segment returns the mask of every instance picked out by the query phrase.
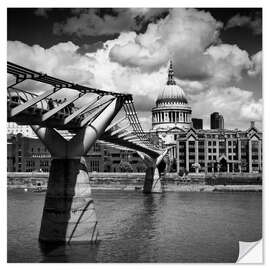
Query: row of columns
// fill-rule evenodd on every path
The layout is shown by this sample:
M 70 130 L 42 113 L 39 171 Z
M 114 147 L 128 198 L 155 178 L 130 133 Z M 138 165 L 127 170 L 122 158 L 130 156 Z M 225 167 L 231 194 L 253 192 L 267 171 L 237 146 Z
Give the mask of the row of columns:
M 181 112 L 174 111 L 170 112 L 154 112 L 153 115 L 153 121 L 154 123 L 167 122 L 190 122 L 190 113 L 185 112 Z

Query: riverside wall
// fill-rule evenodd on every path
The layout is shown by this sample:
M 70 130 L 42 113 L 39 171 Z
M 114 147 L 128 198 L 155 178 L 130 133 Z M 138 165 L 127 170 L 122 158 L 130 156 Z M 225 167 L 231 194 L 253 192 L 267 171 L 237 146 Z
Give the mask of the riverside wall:
M 203 192 L 213 192 L 262 191 L 262 174 L 224 174 L 216 175 L 194 174 L 190 174 L 187 176 L 181 177 L 173 173 L 167 173 L 163 180 L 164 189 L 168 191 L 185 191 L 196 192 L 194 191 Z M 140 190 L 142 189 L 145 175 L 144 173 L 97 173 L 93 172 L 89 173 L 91 188 L 94 189 Z M 39 187 L 46 188 L 49 175 L 49 173 L 17 173 L 9 172 L 7 175 L 7 186 L 9 189 L 16 188 L 27 188 L 29 189 Z

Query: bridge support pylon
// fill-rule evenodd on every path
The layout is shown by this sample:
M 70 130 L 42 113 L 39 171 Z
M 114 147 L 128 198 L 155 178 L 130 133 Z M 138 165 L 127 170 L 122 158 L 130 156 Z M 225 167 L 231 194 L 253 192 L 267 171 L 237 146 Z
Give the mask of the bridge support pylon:
M 145 180 L 144 183 L 143 189 L 143 193 L 147 194 L 150 193 L 160 193 L 164 192 L 164 189 L 162 183 L 161 184 L 162 178 L 162 174 L 163 174 L 166 167 L 166 163 L 163 159 L 167 153 L 167 149 L 165 152 L 156 159 L 152 158 L 149 156 L 143 153 L 139 152 L 138 153 L 143 160 L 146 166 Z
M 39 236 L 39 241 L 54 243 L 94 242 L 98 240 L 98 235 L 97 220 L 94 206 L 94 202 L 91 195 L 91 189 L 87 167 L 83 157 L 89 150 L 96 140 L 103 132 L 120 109 L 122 105 L 122 99 L 114 99 L 99 115 L 90 125 L 80 129 L 74 137 L 69 141 L 63 138 L 55 129 L 38 126 L 31 126 L 34 131 L 51 153 L 52 159 L 49 178 Z
M 39 240 L 43 242 L 68 242 L 66 243 L 85 241 L 96 241 L 98 235 L 97 224 L 97 220 L 94 206 L 94 202 L 91 195 L 91 190 L 88 173 L 84 159 L 85 158 L 80 158 L 76 159 L 53 159 L 51 165 L 47 191 L 43 213 L 39 237 Z

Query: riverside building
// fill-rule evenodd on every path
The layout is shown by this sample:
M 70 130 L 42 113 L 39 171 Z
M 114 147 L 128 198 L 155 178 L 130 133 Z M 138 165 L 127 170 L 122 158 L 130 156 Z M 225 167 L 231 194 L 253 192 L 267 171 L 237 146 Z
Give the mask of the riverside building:
M 230 172 L 238 173 L 245 172 L 260 172 L 262 169 L 262 134 L 255 126 L 255 124 L 252 120 L 250 128 L 244 131 L 224 129 L 224 119 L 222 115 L 217 112 L 212 113 L 210 119 L 210 130 L 203 130 L 203 119 L 191 118 L 192 110 L 183 89 L 176 85 L 172 63 L 170 60 L 167 83 L 158 96 L 156 101 L 156 105 L 152 110 L 152 128 L 149 134 L 156 134 L 161 138 L 166 146 L 171 147 L 169 153 L 170 163 L 175 165 L 175 172 L 185 171 L 197 173 L 202 172 L 208 173 L 223 172 L 229 173 Z
M 250 173 L 261 172 L 262 168 L 262 134 L 255 126 L 253 120 L 250 127 L 246 131 L 234 130 L 196 130 L 192 128 L 186 131 L 179 132 L 177 139 L 177 156 L 176 160 L 177 168 L 177 172 L 181 171 L 214 173 L 217 172 L 237 173 L 246 172 Z
M 20 133 L 18 134 L 8 134 L 7 139 L 7 172 L 49 172 L 51 163 L 51 154 L 37 137 L 27 137 Z M 129 163 L 133 172 L 141 172 L 145 171 L 145 165 L 137 153 L 133 151 L 119 149 L 107 146 L 99 141 L 97 141 L 86 155 L 85 158 L 89 171 L 102 172 L 122 172 L 123 170 L 122 163 Z

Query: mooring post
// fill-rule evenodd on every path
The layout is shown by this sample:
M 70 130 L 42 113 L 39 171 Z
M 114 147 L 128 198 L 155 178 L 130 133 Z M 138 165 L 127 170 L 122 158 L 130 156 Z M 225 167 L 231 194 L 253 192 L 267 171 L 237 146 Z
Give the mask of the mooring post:
M 43 242 L 62 242 L 66 243 L 79 242 L 90 242 L 97 241 L 98 232 L 97 227 L 97 220 L 93 200 L 91 194 L 90 182 L 86 163 L 83 157 L 89 150 L 96 140 L 103 132 L 120 109 L 123 101 L 115 98 L 99 115 L 90 125 L 80 129 L 74 137 L 69 141 L 65 140 L 57 131 L 51 128 L 36 126 L 32 126 L 33 130 L 48 149 L 52 155 L 52 159 L 49 178 L 39 236 L 39 240 Z

